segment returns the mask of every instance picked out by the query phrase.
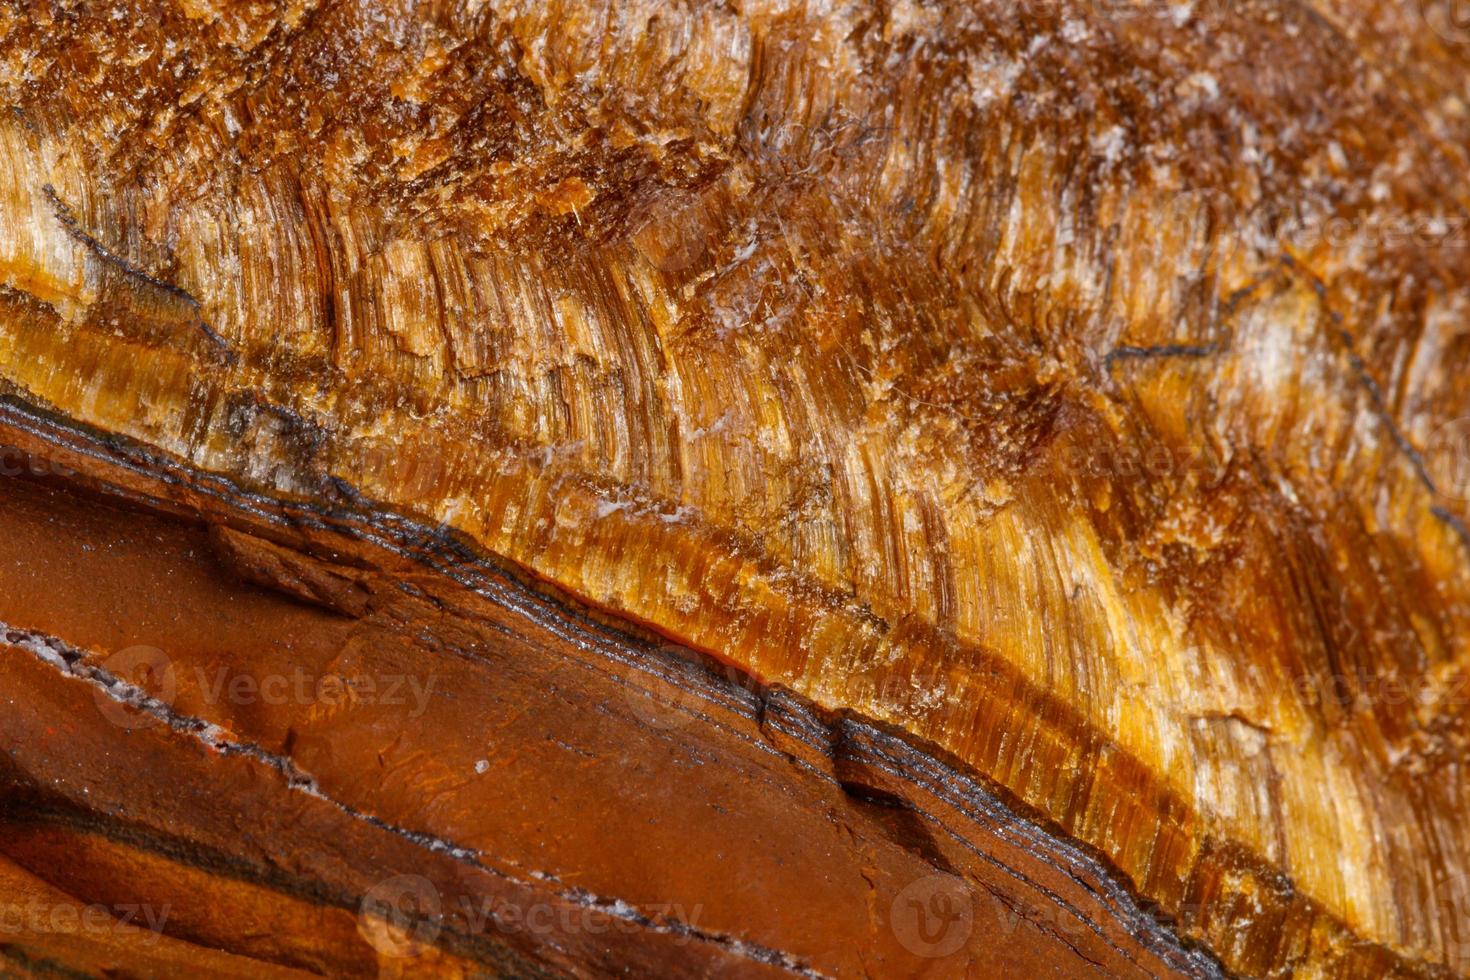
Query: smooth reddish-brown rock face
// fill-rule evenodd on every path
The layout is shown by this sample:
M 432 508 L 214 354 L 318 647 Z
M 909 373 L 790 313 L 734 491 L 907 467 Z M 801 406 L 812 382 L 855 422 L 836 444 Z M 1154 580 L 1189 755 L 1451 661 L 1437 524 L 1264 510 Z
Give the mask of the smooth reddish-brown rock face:
M 190 501 L 210 526 L 17 478 L 0 478 L 0 672 L 9 705 L 0 745 L 0 963 L 44 975 L 48 963 L 95 974 L 256 976 L 272 969 L 344 975 L 806 975 L 1216 976 L 1213 958 L 1180 944 L 1168 915 L 1139 903 L 1103 861 L 1056 836 L 958 766 L 863 718 L 826 713 L 787 691 L 763 689 L 671 645 L 603 626 L 487 567 L 445 561 L 442 548 L 412 553 L 414 535 L 295 510 L 230 518 L 227 503 Z
M 9 400 L 8 439 L 94 483 L 216 525 L 207 547 L 240 591 L 239 639 L 194 645 L 42 593 L 18 610 L 14 689 L 43 691 L 62 715 L 99 680 L 75 664 L 141 645 L 193 670 L 384 669 L 409 653 L 348 628 L 390 614 L 432 663 L 478 663 L 454 614 L 410 612 L 419 564 L 490 569 L 555 595 L 553 618 L 585 615 L 694 650 L 772 690 L 903 733 L 897 780 L 931 758 L 1087 849 L 1133 894 L 1235 973 L 1368 975 L 1470 970 L 1470 791 L 1462 777 L 1470 638 L 1470 385 L 1465 384 L 1470 36 L 1451 3 L 624 4 L 359 2 L 24 5 L 0 13 L 0 372 Z M 330 841 L 345 813 L 416 831 L 339 856 L 292 851 L 341 908 L 394 847 L 554 848 L 530 815 L 501 827 L 469 795 L 494 695 L 458 679 L 442 712 L 374 703 L 368 735 L 338 736 L 336 706 L 224 713 L 177 677 L 170 708 L 200 721 L 196 741 L 265 746 L 198 764 L 186 791 L 165 776 L 178 745 L 99 728 L 58 801 L 26 805 L 145 829 L 96 846 L 124 864 L 170 833 L 221 855 L 288 845 L 278 835 Z M 664 817 L 685 850 L 639 851 L 644 834 L 581 826 L 611 857 L 608 892 L 635 910 L 739 844 L 746 877 L 692 956 L 734 956 L 750 969 L 904 972 L 879 913 L 904 871 L 849 892 L 780 894 L 781 875 L 828 875 L 812 830 L 777 822 L 813 863 L 790 863 L 687 807 Z M 670 962 L 658 942 L 538 941 L 525 935 L 483 946 L 428 943 L 444 971 L 494 954 L 590 970 Z M 586 814 L 634 768 L 695 765 L 633 751 L 619 764 L 582 745 L 586 761 L 515 799 L 576 798 Z M 338 624 L 284 624 L 277 648 L 245 597 L 261 586 Z M 912 841 L 927 812 L 910 799 L 884 839 L 961 883 L 976 874 Z M 920 964 L 942 972 L 985 972 L 994 943 L 971 943 Z M 314 558 L 380 542 L 387 532 L 413 555 L 402 565 Z M 1215 969 L 1162 938 L 1140 970 Z M 65 851 L 49 816 L 16 846 L 38 862 Z M 338 783 L 353 793 L 336 811 L 272 795 Z M 506 752 L 537 772 L 542 743 L 507 717 Z M 1151 951 L 1158 930 L 1128 908 L 1098 915 Z M 889 801 L 894 791 L 848 775 L 821 724 L 836 785 Z M 559 634 L 509 662 L 550 666 L 579 645 Z M 176 623 L 213 623 L 230 600 L 175 601 Z M 234 813 L 280 824 L 246 847 L 220 823 Z M 29 758 L 16 785 L 63 780 L 58 759 Z M 281 512 L 319 516 L 275 543 L 260 525 Z M 215 783 L 236 789 L 193 811 L 174 801 Z M 138 559 L 133 587 L 174 594 Z M 484 600 L 522 615 L 517 591 Z M 37 706 L 25 746 L 50 725 Z M 425 716 L 443 737 L 413 740 Z

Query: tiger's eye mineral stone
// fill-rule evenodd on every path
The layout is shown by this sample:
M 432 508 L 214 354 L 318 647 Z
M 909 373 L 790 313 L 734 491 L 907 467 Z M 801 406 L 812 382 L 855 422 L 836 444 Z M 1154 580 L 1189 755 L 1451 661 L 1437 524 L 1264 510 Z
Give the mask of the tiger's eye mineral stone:
M 69 478 L 210 523 L 218 569 L 321 611 L 322 624 L 280 622 L 285 671 L 296 628 L 351 661 L 434 640 L 434 657 L 455 662 L 459 613 L 378 591 L 433 576 L 417 558 L 376 566 L 322 528 L 429 529 L 442 575 L 483 563 L 584 620 L 703 653 L 719 671 L 909 738 L 1091 855 L 1197 950 L 1139 968 L 1311 976 L 1470 972 L 1470 787 L 1465 766 L 1470 659 L 1470 288 L 1470 30 L 1438 0 L 662 2 L 364 0 L 52 2 L 0 7 L 0 365 L 7 440 L 66 466 Z M 167 737 L 212 738 L 214 777 L 245 801 L 247 762 L 278 783 L 365 796 L 380 778 L 409 800 L 395 819 L 353 803 L 299 832 L 328 840 L 342 813 L 373 814 L 456 853 L 446 827 L 476 827 L 458 788 L 519 750 L 482 745 L 473 683 L 411 725 L 387 707 L 351 739 L 319 702 L 269 722 L 195 698 L 207 640 L 157 637 L 8 601 L 10 696 L 47 685 L 107 686 L 91 659 L 133 642 L 164 649 L 189 719 L 76 750 L 144 760 L 108 802 L 117 825 L 202 827 L 228 810 L 162 808 Z M 875 926 L 832 914 L 833 947 L 764 944 L 749 968 L 852 974 Z M 84 861 L 75 828 L 12 834 L 33 866 Z M 391 607 L 430 625 L 363 646 L 342 631 Z M 754 898 L 713 933 L 755 943 L 778 932 Z M 572 945 L 558 968 L 598 971 L 646 954 Z M 282 941 L 230 953 L 337 971 Z M 115 867 L 151 867 L 125 834 L 95 846 Z M 40 786 L 71 762 L 42 754 L 10 763 Z M 428 965 L 450 973 L 482 954 L 439 942 Z M 202 587 L 179 595 L 178 617 L 229 605 Z M 984 972 L 979 943 L 931 963 Z M 531 818 L 499 830 L 538 860 Z M 264 514 L 293 514 L 289 541 L 251 524 Z M 279 873 L 343 882 L 306 860 Z M 412 835 L 370 852 L 384 868 Z M 184 938 L 217 935 L 197 911 Z

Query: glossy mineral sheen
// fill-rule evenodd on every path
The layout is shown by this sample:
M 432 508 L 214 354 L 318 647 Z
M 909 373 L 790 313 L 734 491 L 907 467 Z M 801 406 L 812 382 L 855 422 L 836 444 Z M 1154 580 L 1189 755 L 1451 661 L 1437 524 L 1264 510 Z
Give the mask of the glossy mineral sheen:
M 259 493 L 440 524 L 569 594 L 816 700 L 904 727 L 992 779 L 1101 854 L 1233 970 L 1250 974 L 1470 968 L 1470 794 L 1464 773 L 1470 634 L 1470 383 L 1467 64 L 1470 36 L 1446 5 L 1415 2 L 654 3 L 338 2 L 9 5 L 0 20 L 0 374 L 15 399 L 99 432 L 118 434 Z

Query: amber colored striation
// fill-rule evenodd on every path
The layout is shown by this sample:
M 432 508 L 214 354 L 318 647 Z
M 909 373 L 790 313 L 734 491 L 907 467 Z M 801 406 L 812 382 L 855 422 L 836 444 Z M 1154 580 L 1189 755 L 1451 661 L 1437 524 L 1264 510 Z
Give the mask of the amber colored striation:
M 1438 1 L 849 3 L 331 2 L 23 4 L 0 13 L 0 371 L 15 401 L 263 496 L 439 524 L 570 595 L 814 699 L 899 726 L 952 754 L 1109 858 L 1134 886 L 1240 974 L 1372 973 L 1365 963 L 1470 971 L 1470 787 L 1464 775 L 1470 630 L 1467 329 L 1470 32 Z

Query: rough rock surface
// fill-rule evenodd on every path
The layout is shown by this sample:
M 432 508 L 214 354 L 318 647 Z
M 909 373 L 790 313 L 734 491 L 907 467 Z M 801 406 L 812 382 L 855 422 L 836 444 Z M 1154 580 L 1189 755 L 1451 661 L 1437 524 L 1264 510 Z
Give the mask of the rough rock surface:
M 1464 774 L 1470 633 L 1467 329 L 1470 38 L 1451 4 L 1424 2 L 642 3 L 180 3 L 38 3 L 0 9 L 0 372 L 14 399 L 258 494 L 439 524 L 573 597 L 812 698 L 896 725 L 940 747 L 1099 852 L 1234 972 L 1470 969 L 1470 788 Z

